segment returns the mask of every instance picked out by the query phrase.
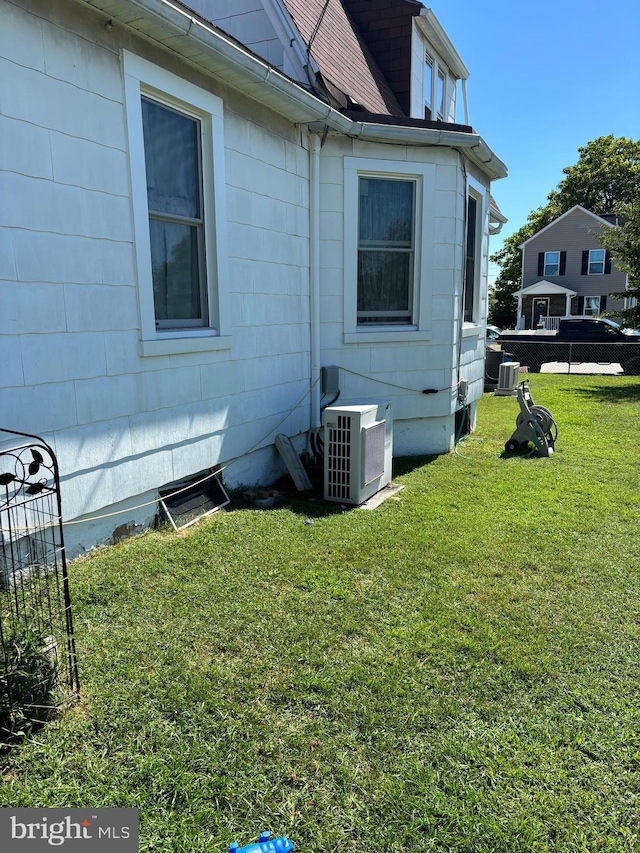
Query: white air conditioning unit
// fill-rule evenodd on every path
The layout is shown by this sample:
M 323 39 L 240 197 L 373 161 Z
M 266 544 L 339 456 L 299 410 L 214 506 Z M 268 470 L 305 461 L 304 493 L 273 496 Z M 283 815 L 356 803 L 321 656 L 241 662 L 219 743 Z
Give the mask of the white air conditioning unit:
M 373 402 L 360 405 L 346 405 L 338 407 L 328 407 L 324 412 L 324 500 L 348 504 L 361 504 L 391 482 L 392 461 L 393 427 L 390 402 L 379 403 Z
M 498 385 L 494 393 L 497 396 L 516 396 L 519 380 L 520 362 L 508 361 L 510 362 L 502 362 L 499 366 Z

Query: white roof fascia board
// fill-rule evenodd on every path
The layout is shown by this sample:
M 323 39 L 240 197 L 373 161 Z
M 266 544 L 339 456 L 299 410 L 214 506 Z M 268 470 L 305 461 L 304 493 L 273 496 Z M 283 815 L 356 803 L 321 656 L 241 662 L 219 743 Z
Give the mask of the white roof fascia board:
M 461 80 L 466 80 L 469 76 L 469 72 L 443 28 L 430 8 L 422 8 L 419 15 L 413 19 L 424 36 L 439 54 L 455 77 Z
M 174 4 L 169 0 L 75 0 L 105 13 L 112 19 L 145 36 L 150 41 L 181 56 L 201 72 L 210 73 L 296 123 L 314 125 L 318 122 L 321 130 L 326 126 L 338 133 L 362 140 L 421 146 L 441 146 L 461 149 L 492 180 L 507 177 L 507 168 L 478 134 L 352 121 L 271 65 L 232 40 L 213 25 L 195 16 L 188 8 Z M 154 26 L 154 38 L 146 34 L 150 21 L 163 26 L 161 30 Z M 165 30 L 167 36 L 158 35 Z
M 507 177 L 507 167 L 492 151 L 481 137 L 474 133 L 466 133 L 429 128 L 409 127 L 402 125 L 392 125 L 353 121 L 352 126 L 348 131 L 340 131 L 350 137 L 369 141 L 421 146 L 440 146 L 461 149 L 492 180 Z M 315 130 L 321 130 L 321 127 L 311 127 Z
M 547 225 L 542 228 L 529 238 L 517 247 L 522 249 L 532 240 L 544 233 L 558 222 L 572 213 L 577 210 L 589 215 L 602 225 L 613 228 L 618 227 L 580 205 L 576 204 L 571 208 L 560 215 Z
M 200 72 L 212 74 L 253 98 L 270 106 L 284 116 L 297 123 L 331 120 L 331 125 L 345 133 L 351 122 L 302 86 L 228 37 L 214 25 L 198 18 L 186 7 L 178 6 L 168 0 L 75 0 L 109 15 L 111 19 L 144 36 L 151 42 L 184 58 Z M 154 27 L 154 37 L 147 35 L 150 20 L 162 26 L 163 36 Z M 133 15 L 132 10 L 140 14 Z
M 514 292 L 514 296 L 520 295 L 541 294 L 561 294 L 575 296 L 578 292 L 546 280 L 542 280 L 534 284 L 526 287 Z

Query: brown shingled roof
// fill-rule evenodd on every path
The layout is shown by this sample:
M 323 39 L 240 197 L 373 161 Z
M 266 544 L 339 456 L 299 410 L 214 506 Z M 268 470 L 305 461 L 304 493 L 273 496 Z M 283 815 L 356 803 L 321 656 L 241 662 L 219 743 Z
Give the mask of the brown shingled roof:
M 358 105 L 373 113 L 396 115 L 404 114 L 385 78 L 340 0 L 282 0 L 307 46 L 311 43 L 310 52 L 318 67 L 328 90 L 348 107 Z M 340 93 L 347 97 L 340 99 Z

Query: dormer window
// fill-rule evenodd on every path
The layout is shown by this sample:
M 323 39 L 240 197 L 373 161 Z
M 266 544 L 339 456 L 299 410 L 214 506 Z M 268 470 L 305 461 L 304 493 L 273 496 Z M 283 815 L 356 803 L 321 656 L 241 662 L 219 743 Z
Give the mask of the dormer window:
M 424 118 L 428 120 L 432 120 L 432 101 L 433 79 L 433 59 L 428 53 L 425 55 L 424 78 Z
M 424 118 L 428 120 L 453 121 L 455 116 L 455 82 L 451 77 L 447 68 L 438 58 L 427 52 L 425 56 L 424 67 Z
M 446 34 L 430 9 L 422 9 L 419 15 L 414 16 L 411 46 L 411 70 L 410 113 L 411 117 L 440 122 L 455 123 L 461 119 L 463 123 L 468 124 L 465 82 L 468 76 L 468 71 Z M 458 94 L 460 94 L 461 115 L 458 119 Z
M 445 121 L 445 106 L 446 82 L 445 75 L 441 68 L 438 69 L 437 90 L 437 102 L 438 111 L 437 115 L 439 121 Z M 455 111 L 455 104 L 453 104 L 453 108 Z

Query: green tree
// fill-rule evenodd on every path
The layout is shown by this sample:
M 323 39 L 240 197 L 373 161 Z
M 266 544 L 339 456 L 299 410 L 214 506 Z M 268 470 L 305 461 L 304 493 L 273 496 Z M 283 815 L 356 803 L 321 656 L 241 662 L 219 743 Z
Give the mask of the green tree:
M 635 306 L 621 311 L 616 311 L 616 316 L 621 319 L 623 323 L 631 327 L 640 328 L 640 197 L 634 203 L 619 205 L 618 212 L 625 220 L 623 225 L 619 228 L 603 229 L 603 233 L 599 237 L 602 246 L 610 252 L 617 267 L 628 274 L 628 290 L 622 293 L 614 294 L 617 298 L 633 297 L 636 301 Z
M 521 287 L 521 244 L 560 215 L 578 204 L 598 215 L 614 213 L 621 204 L 632 203 L 640 199 L 640 142 L 610 135 L 600 137 L 578 149 L 579 158 L 577 163 L 563 169 L 564 177 L 549 195 L 547 204 L 530 213 L 525 224 L 504 241 L 502 249 L 491 256 L 491 260 L 500 266 L 500 272 L 492 290 L 488 321 L 500 327 L 515 325 L 517 304 L 512 294 Z

